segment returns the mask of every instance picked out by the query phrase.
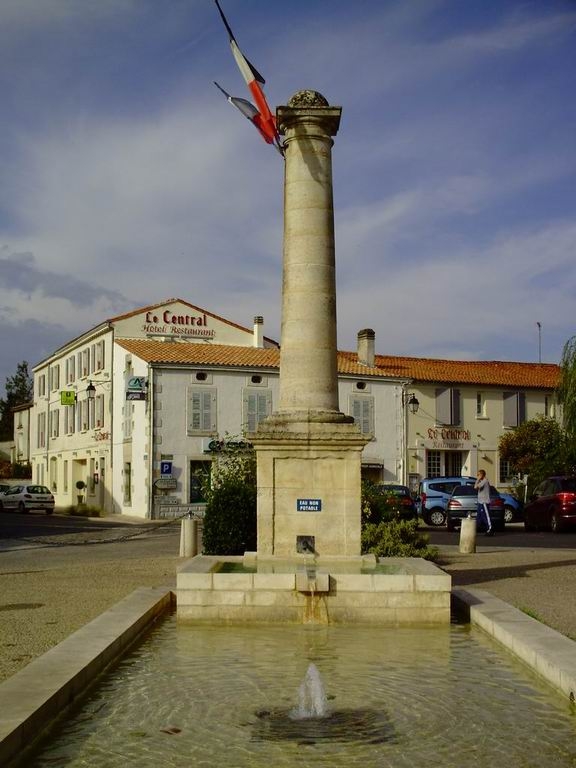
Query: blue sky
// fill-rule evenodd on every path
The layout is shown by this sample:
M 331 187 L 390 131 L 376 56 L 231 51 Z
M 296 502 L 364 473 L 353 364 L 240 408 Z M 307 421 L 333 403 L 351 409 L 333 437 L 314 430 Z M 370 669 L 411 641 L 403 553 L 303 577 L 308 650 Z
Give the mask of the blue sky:
M 357 330 L 374 327 L 378 353 L 463 359 L 538 360 L 540 321 L 542 360 L 558 363 L 564 342 L 576 333 L 576 98 L 576 3 L 571 0 L 294 0 L 288 4 L 256 0 L 221 0 L 241 49 L 266 78 L 267 99 L 273 108 L 304 87 L 317 90 L 344 112 L 333 152 L 338 288 L 338 341 L 340 349 L 355 349 Z M 0 172 L 0 390 L 23 358 L 35 364 L 61 344 L 107 318 L 175 295 L 251 328 L 253 315 L 264 315 L 266 335 L 280 339 L 283 161 L 213 86 L 214 79 L 235 96 L 248 97 L 213 0 L 0 0 Z

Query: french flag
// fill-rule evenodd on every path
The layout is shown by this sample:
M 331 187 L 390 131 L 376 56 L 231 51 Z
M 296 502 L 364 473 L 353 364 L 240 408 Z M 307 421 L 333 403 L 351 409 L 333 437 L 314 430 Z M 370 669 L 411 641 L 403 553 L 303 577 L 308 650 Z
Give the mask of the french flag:
M 243 77 L 252 95 L 256 106 L 246 100 L 231 96 L 216 83 L 217 87 L 223 92 L 229 102 L 238 108 L 256 127 L 266 142 L 275 145 L 282 153 L 282 146 L 275 119 L 269 107 L 261 86 L 266 83 L 262 76 L 243 54 L 238 45 L 228 22 L 218 1 L 214 0 L 229 36 L 232 53 Z

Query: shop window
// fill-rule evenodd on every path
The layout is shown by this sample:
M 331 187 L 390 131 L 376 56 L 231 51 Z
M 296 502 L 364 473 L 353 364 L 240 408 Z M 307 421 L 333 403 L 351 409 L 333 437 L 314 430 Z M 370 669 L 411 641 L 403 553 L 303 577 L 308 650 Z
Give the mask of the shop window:
M 203 490 L 205 483 L 209 482 L 212 465 L 212 460 L 208 461 L 190 461 L 189 497 L 189 503 L 204 503 L 207 501 L 204 497 Z
M 515 475 L 511 468 L 510 461 L 506 459 L 500 458 L 499 461 L 499 484 L 508 483 L 512 480 Z
M 441 476 L 441 451 L 432 450 L 427 452 L 426 461 L 426 477 L 436 477 Z

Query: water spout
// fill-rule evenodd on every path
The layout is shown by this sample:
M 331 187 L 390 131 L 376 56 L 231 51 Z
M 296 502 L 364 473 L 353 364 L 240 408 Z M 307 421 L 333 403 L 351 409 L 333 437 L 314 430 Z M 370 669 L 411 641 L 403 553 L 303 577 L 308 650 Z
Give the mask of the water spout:
M 299 697 L 298 707 L 291 711 L 291 718 L 296 720 L 327 717 L 329 713 L 327 703 L 327 699 L 324 687 L 319 671 L 315 665 L 311 663 L 308 668 L 307 672 L 304 679 L 299 688 Z

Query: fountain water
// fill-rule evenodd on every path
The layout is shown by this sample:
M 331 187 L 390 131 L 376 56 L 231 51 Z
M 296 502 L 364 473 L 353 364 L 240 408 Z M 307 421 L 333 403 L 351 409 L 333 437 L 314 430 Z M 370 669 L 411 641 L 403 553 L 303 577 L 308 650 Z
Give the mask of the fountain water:
M 68 768 L 188 768 L 192 765 L 229 765 L 238 768 L 340 768 L 431 765 L 447 768 L 487 768 L 504 763 L 510 768 L 535 765 L 573 768 L 576 756 L 574 712 L 523 666 L 497 649 L 483 633 L 456 625 L 425 630 L 355 626 L 177 626 L 173 618 L 155 629 L 141 647 L 118 665 L 42 753 L 27 761 L 26 768 L 49 768 L 56 765 Z M 324 716 L 298 716 L 297 687 L 312 663 L 326 682 L 327 694 L 321 695 L 319 681 L 311 672 L 303 712 L 324 712 Z
M 319 672 L 315 664 L 311 663 L 309 666 L 304 679 L 300 685 L 298 699 L 298 707 L 292 711 L 291 716 L 293 719 L 322 718 L 328 716 L 328 708 L 326 695 L 323 683 Z

